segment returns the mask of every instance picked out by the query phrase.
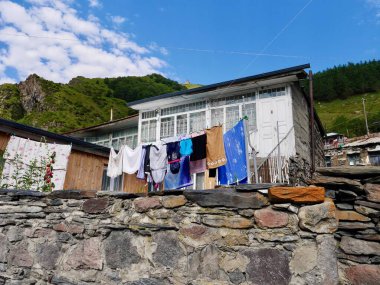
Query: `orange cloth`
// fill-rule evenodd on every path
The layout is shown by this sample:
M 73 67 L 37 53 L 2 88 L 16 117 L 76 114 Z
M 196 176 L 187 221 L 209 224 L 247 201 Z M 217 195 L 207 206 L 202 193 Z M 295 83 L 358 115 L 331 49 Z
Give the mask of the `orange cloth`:
M 207 168 L 210 169 L 218 168 L 219 167 L 226 164 L 227 161 L 225 153 L 223 137 L 223 133 L 222 126 L 217 126 L 206 130 L 207 139 L 206 150 L 206 158 Z

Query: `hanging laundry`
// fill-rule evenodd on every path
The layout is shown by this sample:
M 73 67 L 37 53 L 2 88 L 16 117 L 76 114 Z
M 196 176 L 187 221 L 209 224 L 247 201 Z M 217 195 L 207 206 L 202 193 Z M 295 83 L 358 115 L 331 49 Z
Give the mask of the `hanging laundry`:
M 189 156 L 191 155 L 193 151 L 192 140 L 189 138 L 188 138 L 180 141 L 180 155 L 183 156 Z
M 205 134 L 191 138 L 192 143 L 193 151 L 190 157 L 191 162 L 192 161 L 201 160 L 206 158 L 206 147 L 207 139 L 206 134 Z
M 141 164 L 142 145 L 137 146 L 135 149 L 131 149 L 128 145 L 124 145 L 123 150 L 123 172 L 127 173 L 128 174 L 133 174 L 137 172 L 138 171 Z
M 144 160 L 144 172 L 146 173 L 150 173 L 151 170 L 150 165 L 150 149 L 152 145 L 147 145 L 145 146 L 146 152 Z
M 231 129 L 224 134 L 224 145 L 227 159 L 227 163 L 225 165 L 218 168 L 218 176 L 219 184 L 223 185 L 234 184 L 237 182 L 242 183 L 246 183 L 247 177 L 246 145 L 245 138 L 245 131 L 243 119 Z
M 168 161 L 172 173 L 175 174 L 179 172 L 180 166 L 180 144 L 177 140 L 177 142 L 171 142 L 166 144 Z
M 191 179 L 189 163 L 190 163 L 190 159 L 189 156 L 183 156 L 180 160 L 180 171 L 177 173 L 172 173 L 170 169 L 170 165 L 167 166 L 167 171 L 164 182 L 165 190 L 171 190 L 183 188 L 189 186 L 193 184 Z
M 159 144 L 157 145 L 152 145 L 150 148 L 150 165 L 151 173 L 153 180 L 156 184 L 161 183 L 164 179 L 167 167 L 167 155 L 166 148 L 163 144 Z
M 226 158 L 223 140 L 223 133 L 222 126 L 216 126 L 214 127 L 206 130 L 207 139 L 206 150 L 206 158 L 207 168 L 210 169 L 219 167 L 226 164 Z
M 144 146 L 142 146 L 141 158 L 140 159 L 140 164 L 136 178 L 137 177 L 139 179 L 145 179 L 144 163 L 145 161 L 146 151 L 146 147 Z
M 0 182 L 7 185 L 9 189 L 14 189 L 14 185 L 17 185 L 15 179 L 20 180 L 27 171 L 34 167 L 41 169 L 46 167 L 47 160 L 49 160 L 52 154 L 55 152 L 53 167 L 53 177 L 50 178 L 54 186 L 53 190 L 62 190 L 64 185 L 66 174 L 69 156 L 71 152 L 71 145 L 65 145 L 40 142 L 22 138 L 15 136 L 11 136 L 4 153 L 4 158 L 5 160 L 2 175 Z M 41 186 L 44 177 L 40 177 L 31 177 L 36 180 L 29 186 L 31 190 L 38 190 Z
M 111 178 L 115 178 L 121 175 L 122 174 L 123 166 L 123 160 L 122 162 L 123 155 L 123 151 L 122 153 L 123 147 L 121 147 L 118 153 L 111 147 L 108 164 L 107 169 L 107 176 Z
M 190 161 L 190 173 L 192 174 L 197 173 L 201 173 L 205 172 L 206 168 L 206 159 L 200 159 L 202 160 Z

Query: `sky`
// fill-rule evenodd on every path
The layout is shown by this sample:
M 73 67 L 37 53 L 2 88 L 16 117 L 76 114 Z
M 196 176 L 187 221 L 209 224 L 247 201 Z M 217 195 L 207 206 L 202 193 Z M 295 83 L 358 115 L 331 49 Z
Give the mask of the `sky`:
M 180 82 L 188 81 L 200 84 L 209 84 L 302 64 L 310 63 L 313 71 L 317 72 L 336 65 L 380 58 L 380 0 L 190 0 L 11 0 L 0 0 L 0 84 L 7 82 L 13 83 L 23 80 L 30 74 L 35 73 L 47 79 L 65 83 L 75 76 L 95 77 L 140 76 L 157 72 Z

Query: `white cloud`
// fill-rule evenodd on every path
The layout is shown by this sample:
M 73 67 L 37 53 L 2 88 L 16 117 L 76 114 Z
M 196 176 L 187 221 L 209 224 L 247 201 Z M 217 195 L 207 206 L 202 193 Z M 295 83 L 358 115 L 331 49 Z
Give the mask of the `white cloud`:
M 102 5 L 99 0 L 89 0 L 88 3 L 89 1 L 89 6 L 95 8 L 100 8 Z
M 125 22 L 126 20 L 127 19 L 121 16 L 110 16 L 112 22 L 115 24 L 119 25 Z
M 372 6 L 373 10 L 374 8 L 376 12 L 376 16 L 380 18 L 380 0 L 367 0 L 367 2 L 371 8 Z
M 66 82 L 75 76 L 98 77 L 106 77 L 132 75 L 143 75 L 155 72 L 159 73 L 166 64 L 163 60 L 150 54 L 154 51 L 166 52 L 161 47 L 155 46 L 144 47 L 131 40 L 132 36 L 125 33 L 105 28 L 97 18 L 90 15 L 87 19 L 80 17 L 72 5 L 71 0 L 64 1 L 42 0 L 29 0 L 30 6 L 25 7 L 11 1 L 0 1 L 0 82 L 7 80 L 22 80 L 32 73 L 36 73 L 45 78 L 59 82 Z M 9 78 L 5 71 L 8 67 L 17 72 L 19 78 Z

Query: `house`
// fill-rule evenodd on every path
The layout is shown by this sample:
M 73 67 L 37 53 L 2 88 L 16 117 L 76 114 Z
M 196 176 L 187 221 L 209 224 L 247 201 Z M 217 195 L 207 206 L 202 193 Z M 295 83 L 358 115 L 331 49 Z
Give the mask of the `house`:
M 64 183 L 63 190 L 77 190 L 98 191 L 110 189 L 110 180 L 106 174 L 110 148 L 101 146 L 68 136 L 56 134 L 51 132 L 25 125 L 3 119 L 0 119 L 0 156 L 2 156 L 8 144 L 9 139 L 13 135 L 24 138 L 39 141 L 43 138 L 49 143 L 66 144 L 71 144 L 72 148 L 68 161 L 67 170 Z M 119 191 L 131 191 L 127 185 L 137 185 L 140 187 L 134 187 L 134 192 L 145 192 L 144 184 L 131 176 L 125 175 L 123 178 L 118 180 L 116 186 Z
M 324 130 L 314 109 L 314 144 L 311 141 L 311 112 L 309 99 L 302 87 L 301 81 L 308 78 L 305 69 L 311 67 L 307 64 L 288 68 L 237 79 L 218 83 L 178 92 L 165 94 L 128 103 L 128 105 L 138 111 L 138 115 L 128 117 L 91 127 L 73 131 L 65 134 L 93 143 L 117 148 L 124 143 L 128 144 L 132 148 L 141 143 L 145 144 L 206 129 L 222 123 L 224 132 L 231 128 L 243 117 L 247 116 L 247 144 L 252 145 L 254 151 L 249 147 L 250 158 L 251 182 L 297 182 L 298 178 L 305 178 L 310 175 L 311 155 L 311 149 L 314 145 L 315 161 L 316 166 L 324 166 L 323 143 Z M 206 173 L 193 175 L 194 189 L 201 189 L 208 188 L 209 181 Z M 258 180 L 256 180 L 254 168 L 254 157 L 258 171 Z
M 329 147 L 325 147 L 325 158 L 326 166 L 370 166 L 380 166 L 380 133 L 375 133 L 368 136 L 357 137 L 348 139 L 345 139 L 344 143 L 337 145 L 333 144 Z
M 100 145 L 107 147 L 112 147 L 117 150 L 121 147 L 120 146 L 125 144 L 132 148 L 136 148 L 138 141 L 138 114 L 97 125 L 85 128 L 74 130 L 64 134 L 73 137 L 92 143 Z
M 250 148 L 250 161 L 252 162 L 256 152 L 259 179 L 255 180 L 252 176 L 252 181 L 267 182 L 289 182 L 289 174 L 294 177 L 311 175 L 308 173 L 298 173 L 310 168 L 312 162 L 311 153 L 315 154 L 316 165 L 323 165 L 323 140 L 324 131 L 316 112 L 310 108 L 309 98 L 301 86 L 301 80 L 306 79 L 307 75 L 304 69 L 309 68 L 308 64 L 288 68 L 186 90 L 143 99 L 127 104 L 139 112 L 138 125 L 138 143 L 152 143 L 170 137 L 193 133 L 222 123 L 225 132 L 231 128 L 243 117 L 247 116 L 247 140 L 254 148 L 255 152 Z M 208 178 L 202 174 L 194 174 L 195 188 L 204 187 Z M 311 129 L 314 129 L 314 145 L 311 141 Z M 311 123 L 311 115 L 313 111 L 315 120 Z M 252 174 L 254 174 L 253 163 L 250 162 Z M 312 147 L 316 148 L 311 152 Z

